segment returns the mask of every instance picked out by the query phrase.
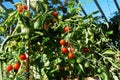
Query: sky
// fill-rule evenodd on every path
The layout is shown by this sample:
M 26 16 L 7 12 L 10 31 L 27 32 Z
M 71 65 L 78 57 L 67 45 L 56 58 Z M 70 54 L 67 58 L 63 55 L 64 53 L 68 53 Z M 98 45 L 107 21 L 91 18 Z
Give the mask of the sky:
M 114 3 L 114 0 L 97 0 L 103 11 L 108 20 L 113 16 L 115 15 L 113 14 L 117 11 L 118 11 Z M 88 14 L 89 14 L 95 11 L 98 11 L 98 9 L 95 3 L 94 4 L 94 0 L 79 0 L 79 1 L 86 12 Z M 11 8 L 15 9 L 15 7 L 13 7 L 13 5 L 9 2 L 3 2 L 2 4 L 7 8 Z M 15 3 L 21 1 L 19 0 L 13 0 Z M 119 4 L 120 4 L 120 0 L 117 0 L 118 4 Z M 101 13 L 96 14 L 99 16 L 101 16 Z M 83 12 L 82 14 L 84 15 Z M 119 6 L 120 6 L 120 5 L 119 5 Z

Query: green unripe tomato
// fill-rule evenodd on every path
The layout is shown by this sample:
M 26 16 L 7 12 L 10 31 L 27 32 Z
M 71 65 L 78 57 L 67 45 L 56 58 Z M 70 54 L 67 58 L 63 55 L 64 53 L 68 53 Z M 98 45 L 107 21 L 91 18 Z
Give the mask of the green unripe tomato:
M 77 58 L 76 61 L 79 65 L 81 63 L 83 59 L 81 58 Z
M 84 67 L 87 68 L 91 65 L 90 64 L 87 60 L 84 64 Z
M 99 67 L 97 70 L 98 73 L 101 73 L 102 71 Z
M 97 71 L 99 73 L 101 73 L 105 71 L 105 67 L 103 66 L 102 66 L 98 68 Z

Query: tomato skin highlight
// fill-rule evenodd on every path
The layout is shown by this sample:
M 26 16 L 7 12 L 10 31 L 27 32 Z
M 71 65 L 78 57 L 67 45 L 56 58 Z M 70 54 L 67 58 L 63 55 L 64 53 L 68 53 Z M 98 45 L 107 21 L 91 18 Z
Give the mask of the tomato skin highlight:
M 60 40 L 60 45 L 65 45 L 66 43 L 67 42 L 63 39 Z
M 20 63 L 16 62 L 18 63 L 16 63 L 13 65 L 13 69 L 18 70 L 20 67 Z
M 25 60 L 26 59 L 26 55 L 24 54 L 20 54 L 20 58 L 21 60 Z
M 7 72 L 10 72 L 13 68 L 12 64 L 11 66 L 10 64 L 6 69 Z
M 69 59 L 73 59 L 74 58 L 74 54 L 73 53 L 69 53 L 68 56 Z
M 71 28 L 68 26 L 67 25 L 64 29 L 64 32 L 69 32 Z
M 61 50 L 63 54 L 66 54 L 68 51 L 69 50 L 65 47 L 64 46 Z

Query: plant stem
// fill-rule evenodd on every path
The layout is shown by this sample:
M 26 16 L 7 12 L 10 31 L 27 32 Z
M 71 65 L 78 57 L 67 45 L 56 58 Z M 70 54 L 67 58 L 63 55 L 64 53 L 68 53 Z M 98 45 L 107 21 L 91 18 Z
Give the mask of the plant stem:
M 2 72 L 2 62 L 0 60 L 0 80 L 3 80 L 2 75 L 3 77 Z
M 27 48 L 25 49 L 27 49 L 26 52 L 27 57 L 26 60 L 26 80 L 29 80 L 29 72 L 30 74 L 29 70 L 30 66 L 29 68 L 29 56 L 30 52 L 29 51 L 30 45 L 29 41 L 30 42 L 29 40 L 31 39 L 28 40 Z M 30 17 L 30 0 L 27 0 L 28 13 L 28 17 Z M 29 38 L 30 38 L 30 37 L 29 36 Z
M 27 54 L 26 63 L 26 79 L 29 80 L 29 50 L 26 50 L 26 56 Z

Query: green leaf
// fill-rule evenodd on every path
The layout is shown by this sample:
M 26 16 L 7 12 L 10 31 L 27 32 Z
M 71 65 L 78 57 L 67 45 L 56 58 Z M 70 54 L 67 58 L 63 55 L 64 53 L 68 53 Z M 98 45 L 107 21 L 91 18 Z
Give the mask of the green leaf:
M 100 76 L 102 80 L 108 80 L 108 78 L 107 74 L 103 72 Z
M 96 11 L 91 14 L 96 14 L 100 12 L 98 11 Z
M 45 5 L 41 2 L 39 2 L 40 8 L 40 10 L 44 13 L 46 10 Z
M 114 51 L 111 49 L 106 49 L 102 54 L 108 55 L 112 55 L 116 54 L 115 51 Z
M 43 37 L 43 42 L 47 42 L 51 39 L 49 37 Z
M 74 64 L 75 63 L 75 59 L 69 59 L 70 64 Z
M 40 29 L 40 19 L 37 19 L 37 21 L 35 21 L 34 25 L 34 29 Z
M 115 80 L 119 80 L 118 76 L 117 78 L 117 75 L 114 74 L 116 73 L 111 72 L 114 79 Z
M 58 57 L 55 61 L 57 65 L 58 64 L 62 62 L 63 61 L 59 58 Z
M 4 28 L 0 26 L 0 31 L 3 32 L 4 32 Z
M 17 77 L 16 80 L 24 80 L 21 78 Z
M 82 64 L 78 64 L 81 70 L 84 72 L 84 70 Z
M 69 5 L 73 6 L 75 3 L 74 1 L 69 1 L 68 4 Z
M 48 62 L 47 60 L 44 64 L 45 67 L 48 67 L 50 64 L 49 60 Z
M 49 72 L 52 73 L 53 73 L 57 71 L 56 67 L 55 69 L 53 69 Z
M 108 31 L 105 33 L 109 35 L 113 34 L 113 30 L 109 31 Z

